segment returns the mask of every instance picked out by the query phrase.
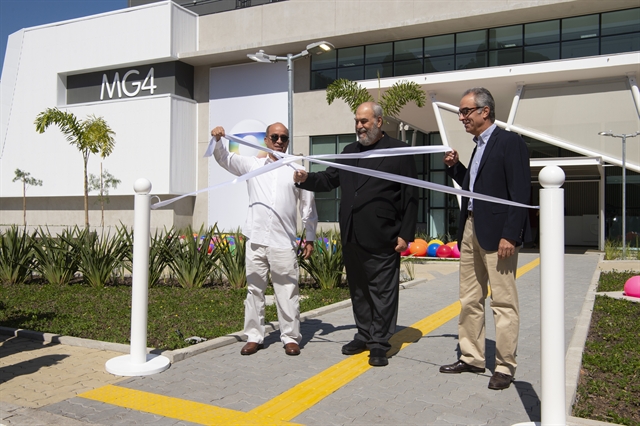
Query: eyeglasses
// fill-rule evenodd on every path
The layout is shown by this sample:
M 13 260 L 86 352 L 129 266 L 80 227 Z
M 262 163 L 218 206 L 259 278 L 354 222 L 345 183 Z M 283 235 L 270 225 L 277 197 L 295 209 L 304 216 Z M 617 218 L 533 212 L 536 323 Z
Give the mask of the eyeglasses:
M 269 139 L 274 143 L 276 143 L 278 140 L 279 138 L 282 142 L 283 143 L 287 143 L 289 139 L 289 136 L 287 135 L 282 134 L 282 135 L 275 134 L 271 134 L 270 136 L 269 134 Z
M 459 109 L 458 115 L 463 117 L 465 118 L 469 116 L 471 112 L 472 112 L 476 110 L 484 108 L 483 106 L 479 106 L 481 107 L 469 108 L 465 108 Z

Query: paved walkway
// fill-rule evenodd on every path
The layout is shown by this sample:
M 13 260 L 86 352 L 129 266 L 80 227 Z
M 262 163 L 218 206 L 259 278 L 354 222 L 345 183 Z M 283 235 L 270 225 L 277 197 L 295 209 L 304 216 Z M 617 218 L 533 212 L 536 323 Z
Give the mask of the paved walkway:
M 373 368 L 368 365 L 365 353 L 350 357 L 341 356 L 340 347 L 354 336 L 354 323 L 348 303 L 310 315 L 303 324 L 302 354 L 297 357 L 285 356 L 277 331 L 267 337 L 265 348 L 251 357 L 238 354 L 243 344 L 234 337 L 206 343 L 209 350 L 200 353 L 199 344 L 171 357 L 177 361 L 165 372 L 151 376 L 126 378 L 112 376 L 104 371 L 105 361 L 122 353 L 116 351 L 83 347 L 99 345 L 80 342 L 81 346 L 40 342 L 12 336 L 0 336 L 0 423 L 5 425 L 48 424 L 73 425 L 98 424 L 106 425 L 123 424 L 186 425 L 201 424 L 410 425 L 502 425 L 540 421 L 540 283 L 537 253 L 521 253 L 518 266 L 531 268 L 518 279 L 521 313 L 521 330 L 516 381 L 508 390 L 498 391 L 487 390 L 495 349 L 493 320 L 489 311 L 487 318 L 487 345 L 488 371 L 484 374 L 443 375 L 438 373 L 439 366 L 457 360 L 458 267 L 454 262 L 437 262 L 416 266 L 417 281 L 400 291 L 399 330 L 394 340 L 394 354 L 386 368 Z M 565 255 L 565 331 L 567 351 L 567 399 L 573 396 L 601 255 L 594 253 Z M 615 270 L 640 269 L 640 262 L 616 264 Z M 570 417 L 567 424 L 589 425 L 600 423 Z M 612 269 L 609 263 L 600 263 L 600 268 Z

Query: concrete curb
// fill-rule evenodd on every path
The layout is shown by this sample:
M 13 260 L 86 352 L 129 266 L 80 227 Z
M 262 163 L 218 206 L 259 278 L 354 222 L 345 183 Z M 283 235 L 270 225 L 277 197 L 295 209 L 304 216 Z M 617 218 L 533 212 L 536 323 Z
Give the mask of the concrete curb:
M 0 327 L 0 334 L 30 339 L 47 343 L 56 343 L 93 349 L 113 351 L 127 354 L 130 353 L 130 345 L 106 342 L 81 338 L 6 327 Z M 165 356 L 173 363 L 181 361 L 204 352 L 246 340 L 244 333 L 240 331 L 186 347 L 172 351 L 147 348 L 148 352 Z M 301 322 L 338 310 L 346 308 L 351 306 L 351 300 L 346 300 L 309 311 L 301 313 Z M 427 279 L 417 279 L 400 284 L 400 289 L 406 289 L 427 282 Z M 279 329 L 279 323 L 275 321 L 265 324 L 265 330 L 267 334 Z

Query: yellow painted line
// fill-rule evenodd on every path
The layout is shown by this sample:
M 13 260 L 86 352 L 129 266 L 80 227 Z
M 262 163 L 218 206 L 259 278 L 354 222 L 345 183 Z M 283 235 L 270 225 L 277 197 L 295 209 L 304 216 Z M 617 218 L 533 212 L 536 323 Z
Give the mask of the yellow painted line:
M 77 395 L 84 398 L 139 411 L 204 425 L 295 425 L 289 421 L 330 395 L 371 368 L 367 360 L 369 352 L 365 352 L 349 357 L 299 384 L 262 405 L 246 413 L 195 402 L 112 385 L 109 385 Z M 460 303 L 456 302 L 394 334 L 390 340 L 391 346 L 388 356 L 394 355 L 407 346 L 459 315 L 460 311 Z M 516 278 L 520 277 L 540 264 L 540 259 L 538 258 L 516 270 Z
M 516 272 L 516 278 L 518 278 L 523 275 L 540 265 L 540 259 L 538 256 L 538 258 L 519 268 Z
M 295 425 L 291 423 L 262 418 L 246 413 L 195 402 L 112 385 L 108 385 L 77 395 L 80 397 L 134 410 L 204 425 Z

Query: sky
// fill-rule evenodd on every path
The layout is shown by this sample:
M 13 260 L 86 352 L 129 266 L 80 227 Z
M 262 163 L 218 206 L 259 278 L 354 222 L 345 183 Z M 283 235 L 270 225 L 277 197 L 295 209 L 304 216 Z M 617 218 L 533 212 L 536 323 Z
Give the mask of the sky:
M 0 70 L 3 67 L 8 36 L 20 29 L 92 15 L 125 8 L 129 5 L 127 0 L 0 0 Z

